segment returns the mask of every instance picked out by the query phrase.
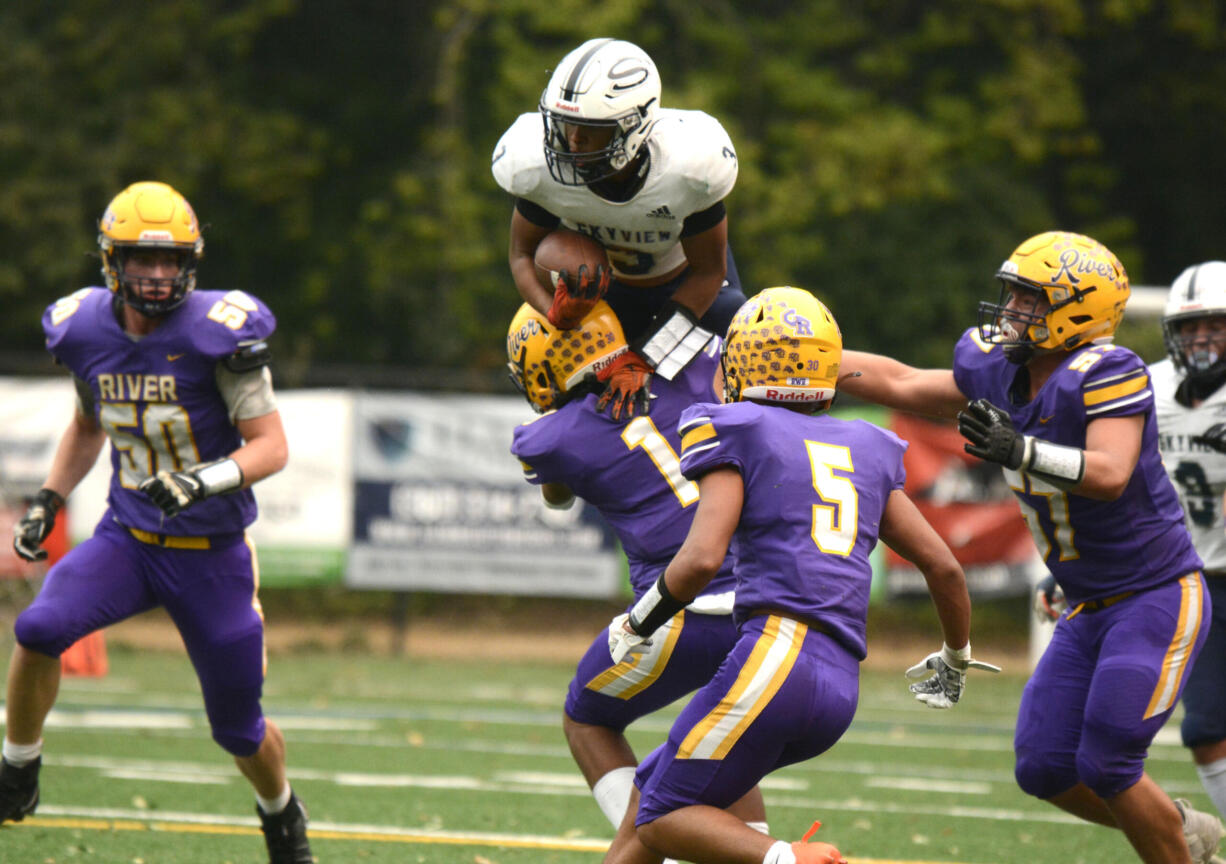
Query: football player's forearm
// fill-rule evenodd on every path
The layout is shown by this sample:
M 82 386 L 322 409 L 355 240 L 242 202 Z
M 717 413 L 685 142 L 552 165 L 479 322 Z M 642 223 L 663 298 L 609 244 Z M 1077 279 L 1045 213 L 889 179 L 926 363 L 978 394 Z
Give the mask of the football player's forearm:
M 665 575 L 665 580 L 671 594 L 679 600 L 685 603 L 691 602 L 714 577 L 723 561 L 726 553 L 717 557 L 712 554 L 703 555 L 701 550 L 683 545 L 667 568 Z
M 937 612 L 945 643 L 955 650 L 964 646 L 969 642 L 969 634 L 971 606 L 963 572 L 956 561 L 951 561 L 952 566 L 926 570 L 924 576 Z
M 238 421 L 238 429 L 245 443 L 228 456 L 237 463 L 242 472 L 244 488 L 278 472 L 288 463 L 288 446 L 279 412 L 273 412 L 262 417 Z
M 929 416 L 952 418 L 966 403 L 966 397 L 958 390 L 951 370 L 919 369 L 882 355 L 845 349 L 842 356 L 838 389 L 857 398 L 898 410 Z
M 1121 463 L 1113 454 L 1084 450 L 1084 476 L 1079 483 L 1067 490 L 1072 493 L 1096 500 L 1110 501 L 1118 499 L 1127 487 L 1132 475 L 1132 467 Z
M 77 414 L 67 428 L 58 445 L 49 474 L 43 485 L 66 498 L 93 467 L 106 440 L 105 431 L 91 419 Z
M 692 311 L 700 319 L 716 300 L 725 277 L 725 273 L 722 269 L 718 272 L 706 271 L 696 271 L 691 269 L 672 296 L 671 299 Z
M 523 300 L 543 315 L 548 315 L 553 299 L 552 295 L 540 284 L 535 275 L 535 267 L 532 257 L 511 258 L 510 265 L 513 280 Z

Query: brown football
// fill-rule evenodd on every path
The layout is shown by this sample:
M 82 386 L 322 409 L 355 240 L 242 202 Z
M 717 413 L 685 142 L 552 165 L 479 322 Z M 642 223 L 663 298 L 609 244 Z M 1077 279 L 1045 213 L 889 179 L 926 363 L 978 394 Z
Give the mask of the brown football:
M 537 247 L 534 259 L 536 276 L 541 285 L 552 294 L 554 290 L 554 273 L 566 270 L 569 287 L 573 289 L 577 286 L 578 268 L 584 264 L 593 275 L 597 267 L 608 267 L 608 257 L 602 245 L 588 235 L 572 230 L 559 228 L 546 235 Z

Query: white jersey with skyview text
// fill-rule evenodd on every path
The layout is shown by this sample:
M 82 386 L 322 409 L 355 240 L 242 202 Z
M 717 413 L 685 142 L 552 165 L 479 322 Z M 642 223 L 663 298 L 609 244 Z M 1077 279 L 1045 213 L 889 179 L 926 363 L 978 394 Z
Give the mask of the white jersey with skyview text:
M 683 220 L 722 201 L 734 186 L 738 171 L 737 158 L 730 138 L 716 119 L 700 111 L 660 109 L 656 125 L 645 146 L 650 154 L 650 171 L 641 189 L 626 202 L 609 202 L 584 186 L 567 186 L 552 180 L 544 158 L 542 117 L 536 112 L 521 115 L 503 135 L 493 152 L 492 172 L 499 185 L 514 196 L 528 200 L 560 218 L 562 226 L 587 233 L 605 245 L 615 276 L 636 279 L 656 277 L 671 272 L 686 261 L 680 242 Z
M 1175 487 L 1187 517 L 1187 524 L 1195 546 L 1209 571 L 1226 572 L 1226 533 L 1223 520 L 1223 497 L 1226 492 L 1226 454 L 1219 453 L 1206 445 L 1190 441 L 1214 424 L 1226 422 L 1226 387 L 1220 388 L 1195 408 L 1186 407 L 1175 400 L 1175 393 L 1183 378 L 1168 358 L 1150 366 L 1151 381 L 1155 396 L 1155 406 L 1163 464 Z

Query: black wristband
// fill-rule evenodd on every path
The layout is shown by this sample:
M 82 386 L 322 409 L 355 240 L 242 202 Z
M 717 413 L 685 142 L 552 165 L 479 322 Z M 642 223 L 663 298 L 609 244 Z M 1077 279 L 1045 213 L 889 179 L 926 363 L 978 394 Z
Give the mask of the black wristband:
M 685 607 L 685 603 L 676 599 L 668 590 L 664 575 L 662 573 L 654 585 L 645 593 L 630 611 L 629 616 L 630 627 L 641 636 L 648 636 Z
M 60 494 L 49 488 L 43 487 L 38 491 L 34 497 L 34 503 L 38 504 L 44 507 L 50 516 L 54 517 L 57 512 L 65 505 L 65 499 Z

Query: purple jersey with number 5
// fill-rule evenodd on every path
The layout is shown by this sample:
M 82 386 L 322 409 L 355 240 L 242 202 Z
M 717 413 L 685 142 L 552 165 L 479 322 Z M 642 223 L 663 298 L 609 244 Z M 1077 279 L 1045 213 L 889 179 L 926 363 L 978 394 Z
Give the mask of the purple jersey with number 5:
M 653 377 L 651 414 L 617 422 L 595 408 L 596 395 L 590 394 L 514 429 L 512 452 L 524 465 L 525 479 L 534 484 L 561 483 L 600 511 L 616 533 L 628 558 L 631 584 L 636 598 L 654 583 L 686 537 L 699 498 L 697 485 L 682 475 L 678 455 L 681 446 L 676 426 L 683 410 L 694 403 L 714 399 L 713 379 L 718 363 L 719 340 L 715 339 L 671 381 Z M 719 573 L 701 596 L 721 594 L 733 589 L 731 560 L 727 558 Z
M 157 533 L 190 536 L 240 532 L 256 518 L 256 502 L 250 489 L 205 499 L 170 519 L 137 487 L 142 481 L 161 470 L 172 471 L 227 456 L 243 443 L 222 397 L 215 376 L 218 363 L 244 346 L 264 340 L 275 330 L 275 317 L 261 301 L 244 292 L 194 291 L 149 334 L 136 340 L 122 329 L 112 308 L 112 294 L 104 288 L 85 288 L 55 302 L 44 312 L 43 323 L 48 351 L 92 391 L 96 418 L 111 441 L 112 474 L 108 502 L 115 517 L 125 526 Z
M 999 346 L 983 342 L 974 327 L 964 334 L 955 347 L 953 371 L 959 390 L 971 400 L 985 398 L 1009 413 L 1018 432 L 1070 447 L 1085 448 L 1087 424 L 1098 418 L 1145 415 L 1139 459 L 1124 493 L 1115 501 L 1103 501 L 1065 492 L 1037 478 L 1005 468 L 1005 476 L 1017 496 L 1044 562 L 1072 604 L 1158 586 L 1201 568 L 1201 561 L 1192 545 L 1178 498 L 1161 462 L 1153 396 L 1146 365 L 1133 351 L 1109 343 L 1088 345 L 1071 352 L 1030 401 L 1017 405 L 1009 394 L 1021 367 L 1008 361 Z
M 780 407 L 743 402 L 723 405 L 702 403 L 684 411 L 681 421 L 683 473 L 692 480 L 717 467 L 732 467 L 742 475 L 745 501 L 731 547 L 736 563 L 736 619 L 741 622 L 758 609 L 820 622 L 858 659 L 866 657 L 866 620 L 871 582 L 870 553 L 874 549 L 889 494 L 904 485 L 903 453 L 908 445 L 892 433 L 861 420 L 840 420 L 826 414 L 806 415 Z

